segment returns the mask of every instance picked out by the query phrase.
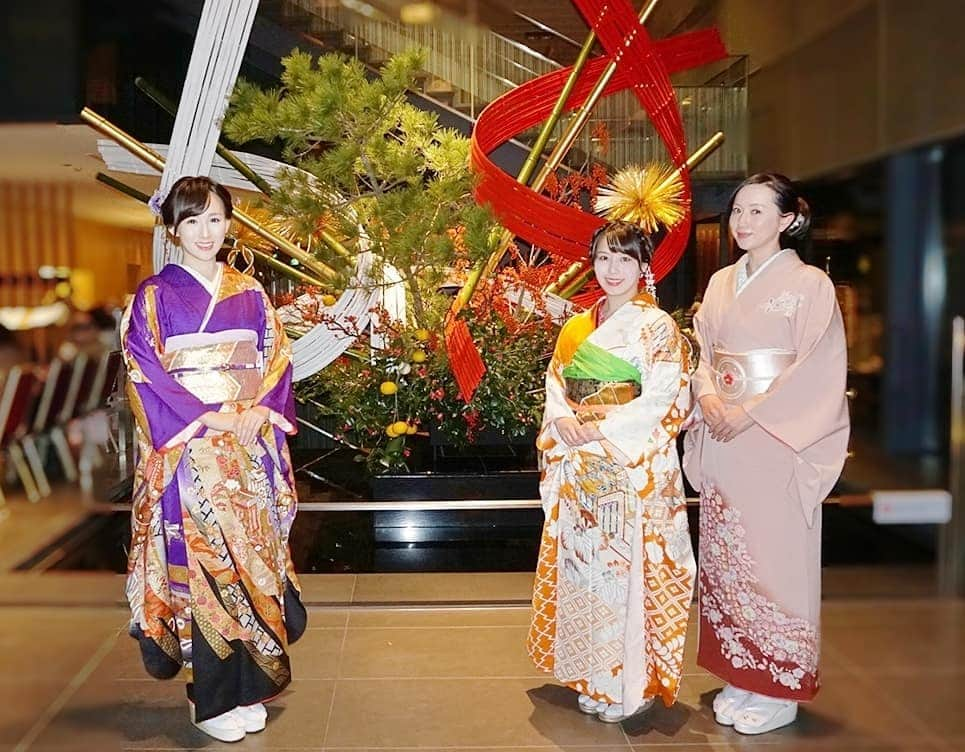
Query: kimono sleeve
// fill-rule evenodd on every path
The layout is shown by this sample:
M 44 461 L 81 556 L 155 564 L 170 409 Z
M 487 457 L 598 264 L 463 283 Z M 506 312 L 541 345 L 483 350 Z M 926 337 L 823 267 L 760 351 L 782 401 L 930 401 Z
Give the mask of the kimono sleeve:
M 698 366 L 691 379 L 692 394 L 696 402 L 702 397 L 717 394 L 715 379 L 711 363 L 714 339 L 711 334 L 708 320 L 709 310 L 701 306 L 694 316 L 694 328 L 700 348 Z M 714 275 L 703 300 L 712 299 L 713 293 Z
M 631 467 L 637 467 L 667 442 L 674 440 L 689 406 L 678 402 L 682 399 L 689 403 L 689 392 L 685 389 L 688 379 L 689 347 L 671 318 L 662 312 L 657 319 L 646 325 L 642 339 L 644 369 L 640 370 L 642 391 L 639 397 L 609 412 L 597 425 L 604 437 L 629 459 Z M 667 421 L 677 407 L 680 419 Z
M 821 271 L 808 269 L 812 282 L 804 286 L 793 324 L 793 333 L 797 354 L 796 361 L 778 377 L 764 394 L 751 398 L 743 406 L 748 415 L 767 432 L 785 444 L 796 454 L 793 489 L 799 498 L 809 523 L 813 518 L 813 511 L 828 494 L 841 471 L 847 452 L 849 421 L 846 396 L 847 350 L 842 317 L 831 281 Z
M 265 314 L 265 330 L 262 343 L 264 359 L 264 373 L 261 387 L 254 403 L 269 409 L 269 420 L 289 435 L 297 432 L 297 426 L 292 385 L 292 348 L 281 321 L 265 292 L 260 290 Z
M 537 448 L 546 451 L 563 442 L 555 427 L 555 421 L 560 418 L 575 417 L 575 414 L 566 401 L 565 392 L 565 383 L 562 373 L 564 365 L 560 356 L 559 340 L 545 375 L 545 404 L 540 433 L 537 438 Z
M 160 361 L 161 343 L 159 304 L 161 306 L 159 286 L 149 280 L 141 285 L 122 319 L 120 337 L 128 378 L 127 392 L 131 408 L 138 425 L 157 451 L 170 449 L 191 439 L 202 427 L 200 417 L 205 413 L 219 408 L 208 406 L 180 385 L 165 369 Z

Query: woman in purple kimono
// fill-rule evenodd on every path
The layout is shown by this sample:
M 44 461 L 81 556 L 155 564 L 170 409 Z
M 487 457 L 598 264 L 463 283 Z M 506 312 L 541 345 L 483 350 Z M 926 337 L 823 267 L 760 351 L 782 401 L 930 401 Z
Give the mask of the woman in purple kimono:
M 139 452 L 134 484 L 132 534 L 126 592 L 132 612 L 130 632 L 139 641 L 146 670 L 157 678 L 171 678 L 185 667 L 192 722 L 206 734 L 223 741 L 235 741 L 264 728 L 268 715 L 262 703 L 280 693 L 291 680 L 288 646 L 304 632 L 306 618 L 287 544 L 297 502 L 285 434 L 295 432 L 290 344 L 260 283 L 215 260 L 232 218 L 231 198 L 225 188 L 206 177 L 185 177 L 175 183 L 160 209 L 164 224 L 183 252 L 183 262 L 170 264 L 141 284 L 121 323 L 122 345 L 129 376 L 128 395 L 136 423 Z
M 699 565 L 699 665 L 727 682 L 712 704 L 718 722 L 745 734 L 762 734 L 795 721 L 799 701 L 810 701 L 819 689 L 818 660 L 819 651 L 821 504 L 838 477 L 846 457 L 849 423 L 845 392 L 847 354 L 844 329 L 832 282 L 822 270 L 803 263 L 791 245 L 809 229 L 809 209 L 785 176 L 767 173 L 750 177 L 740 186 L 731 203 L 730 229 L 744 256 L 712 277 L 694 323 L 702 352 L 691 386 L 703 418 L 686 434 L 684 470 L 701 495 Z

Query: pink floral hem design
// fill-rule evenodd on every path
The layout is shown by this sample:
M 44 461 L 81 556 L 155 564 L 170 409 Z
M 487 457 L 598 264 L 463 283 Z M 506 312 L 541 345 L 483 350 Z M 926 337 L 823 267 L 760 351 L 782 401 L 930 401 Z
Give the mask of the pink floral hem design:
M 756 564 L 748 550 L 740 512 L 727 504 L 715 487 L 708 486 L 703 489 L 700 519 L 700 551 L 699 604 L 702 626 L 713 631 L 723 659 L 732 669 L 766 673 L 774 684 L 792 691 L 805 689 L 816 684 L 819 640 L 817 627 L 805 619 L 790 616 L 755 587 L 759 580 L 755 573 Z

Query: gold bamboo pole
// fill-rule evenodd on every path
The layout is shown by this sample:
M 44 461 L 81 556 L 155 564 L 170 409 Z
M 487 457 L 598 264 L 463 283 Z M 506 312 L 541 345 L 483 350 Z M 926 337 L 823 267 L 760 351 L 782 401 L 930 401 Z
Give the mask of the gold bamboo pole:
M 616 63 L 611 61 L 606 68 L 583 105 L 579 108 L 532 183 L 531 188 L 537 192 L 541 191 L 548 176 L 559 166 L 591 115 L 592 111 L 617 69 Z M 492 274 L 502 259 L 506 250 L 515 236 L 507 230 L 502 233 L 498 245 L 483 267 L 474 268 L 463 287 L 458 294 L 453 306 L 457 311 L 468 302 L 480 280 L 484 279 Z M 639 13 L 639 21 L 641 25 L 646 23 L 656 6 L 659 0 L 650 0 Z M 588 37 L 581 54 L 594 40 Z M 535 152 L 535 148 L 530 155 L 531 159 Z M 532 161 L 534 165 L 539 155 Z M 558 106 L 562 109 L 558 99 Z
M 558 279 L 547 287 L 544 291 L 545 293 L 556 294 L 567 286 L 585 267 L 585 262 L 581 261 L 577 261 L 572 264 Z
M 551 135 L 553 130 L 563 113 L 565 106 L 580 75 L 587 62 L 596 39 L 595 32 L 591 30 L 583 44 L 564 86 L 548 118 L 545 122 L 530 152 L 520 170 L 517 177 L 518 182 L 524 184 L 528 182 Z
M 268 254 L 258 249 L 247 246 L 246 248 L 267 265 L 273 268 L 280 273 L 314 287 L 325 287 L 325 284 L 317 279 L 308 275 L 301 271 L 279 261 Z
M 567 126 L 566 130 L 538 174 L 533 185 L 534 190 L 540 190 L 548 175 L 557 168 L 591 116 L 593 110 L 616 71 L 617 65 L 615 61 L 611 61 L 600 77 L 587 99 Z M 639 13 L 639 24 L 644 25 L 647 21 L 660 0 L 650 0 Z
M 336 279 L 339 275 L 334 269 L 313 257 L 295 244 L 265 228 L 239 208 L 233 208 L 233 217 L 246 227 L 291 257 L 296 259 L 305 267 L 326 279 Z M 162 156 L 89 108 L 83 107 L 80 117 L 92 127 L 113 140 L 150 166 L 160 171 L 164 169 L 165 161 Z
M 682 170 L 692 171 L 697 167 L 714 151 L 722 145 L 725 139 L 723 132 L 718 131 L 689 156 L 682 168 L 673 172 L 663 181 L 658 186 L 654 192 L 658 192 L 667 188 L 672 181 L 676 179 Z M 589 279 L 592 273 L 592 269 L 587 268 L 577 277 L 570 275 L 568 280 L 563 280 L 570 273 L 570 269 L 552 285 L 547 290 L 555 286 L 562 298 L 569 299 L 583 287 Z

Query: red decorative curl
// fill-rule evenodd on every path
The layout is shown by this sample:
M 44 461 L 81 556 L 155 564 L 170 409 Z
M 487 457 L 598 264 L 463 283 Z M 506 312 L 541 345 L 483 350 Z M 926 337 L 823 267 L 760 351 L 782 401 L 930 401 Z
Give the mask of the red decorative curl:
M 487 154 L 526 130 L 546 120 L 572 69 L 568 68 L 541 76 L 521 85 L 493 101 L 481 112 L 472 135 L 471 162 L 480 177 L 475 196 L 480 203 L 491 205 L 501 223 L 518 236 L 554 254 L 572 260 L 584 260 L 591 235 L 605 220 L 575 207 L 564 206 L 532 190 L 497 168 Z M 581 74 L 565 107 L 570 111 L 581 106 L 611 59 L 617 61 L 617 71 L 602 94 L 606 96 L 631 87 L 667 148 L 670 161 L 680 169 L 687 158 L 685 137 L 675 94 L 669 79 L 670 73 L 704 65 L 727 55 L 716 29 L 684 34 L 653 43 L 627 0 L 573 0 L 595 32 L 608 55 L 590 61 Z M 690 230 L 690 182 L 687 170 L 682 170 L 688 213 L 666 236 L 655 253 L 653 273 L 660 280 L 674 267 L 686 247 Z

